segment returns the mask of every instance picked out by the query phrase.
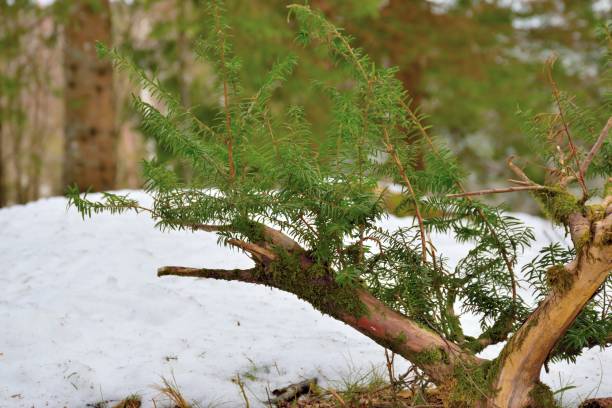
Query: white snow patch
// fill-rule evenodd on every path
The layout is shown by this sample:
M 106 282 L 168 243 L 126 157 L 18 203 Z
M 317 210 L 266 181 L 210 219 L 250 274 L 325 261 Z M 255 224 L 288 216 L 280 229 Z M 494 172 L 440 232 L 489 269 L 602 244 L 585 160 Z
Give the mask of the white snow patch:
M 160 376 L 175 377 L 185 396 L 201 403 L 226 407 L 243 406 L 238 388 L 230 381 L 238 373 L 245 382 L 251 402 L 266 399 L 266 388 L 272 389 L 306 377 L 317 376 L 324 381 L 338 381 L 350 374 L 362 373 L 384 364 L 383 349 L 353 329 L 320 313 L 293 295 L 265 287 L 231 282 L 167 277 L 159 280 L 154 273 L 159 266 L 171 265 L 234 268 L 251 266 L 250 260 L 238 252 L 217 246 L 215 234 L 183 232 L 160 232 L 146 215 L 97 215 L 84 223 L 74 209 L 66 210 L 65 198 L 53 198 L 0 210 L 0 407 L 79 407 L 102 400 L 116 400 L 133 393 L 141 394 L 145 408 L 158 393 L 151 385 L 160 383 Z M 556 364 L 543 377 L 554 389 L 572 383 L 578 387 L 566 393 L 565 400 L 574 404 L 581 396 L 612 395 L 612 353 L 593 349 L 585 352 L 576 365 Z M 519 215 L 534 227 L 541 245 L 563 236 L 545 221 L 535 217 Z M 435 236 L 436 244 L 454 263 L 469 247 L 455 244 L 449 237 Z M 467 332 L 477 333 L 477 321 L 466 315 Z M 388 227 L 404 225 L 411 220 L 391 218 L 384 223 Z M 141 192 L 130 192 L 131 196 L 146 202 L 151 200 Z M 523 260 L 532 259 L 538 245 Z M 484 351 L 485 356 L 495 355 L 491 348 Z M 399 370 L 407 365 L 401 361 Z

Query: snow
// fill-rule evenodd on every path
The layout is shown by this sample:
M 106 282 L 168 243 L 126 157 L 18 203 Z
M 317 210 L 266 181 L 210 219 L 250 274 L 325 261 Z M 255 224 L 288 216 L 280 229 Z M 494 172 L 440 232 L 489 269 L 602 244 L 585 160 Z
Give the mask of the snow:
M 146 215 L 126 214 L 118 216 L 98 215 L 84 222 L 74 209 L 67 210 L 65 198 L 51 198 L 24 205 L 0 210 L 0 407 L 79 407 L 102 400 L 116 400 L 133 393 L 141 395 L 147 408 L 160 393 L 154 388 L 162 376 L 175 379 L 186 397 L 206 406 L 234 407 L 243 406 L 239 388 L 231 381 L 238 374 L 245 383 L 251 404 L 266 400 L 266 391 L 314 375 L 327 384 L 355 378 L 385 364 L 383 349 L 353 329 L 320 313 L 290 294 L 264 287 L 232 282 L 169 277 L 157 278 L 155 272 L 159 266 L 172 265 L 229 268 L 248 267 L 252 264 L 245 255 L 216 245 L 215 234 L 183 232 L 160 232 Z M 563 400 L 571 406 L 585 396 L 612 395 L 612 353 L 593 348 L 585 352 L 576 365 L 554 364 L 542 378 L 556 390 L 571 383 L 577 387 L 566 392 Z M 528 215 L 519 215 L 534 228 L 540 245 L 564 238 L 545 221 Z M 435 242 L 454 263 L 465 251 L 467 246 L 456 244 L 447 236 L 434 236 Z M 477 320 L 464 316 L 468 332 L 477 333 Z M 389 227 L 405 224 L 411 220 L 391 218 L 384 223 Z M 148 201 L 144 193 L 135 191 L 130 196 Z M 486 349 L 483 355 L 493 357 L 496 350 Z M 539 245 L 522 258 L 531 259 Z M 398 371 L 407 366 L 400 362 Z

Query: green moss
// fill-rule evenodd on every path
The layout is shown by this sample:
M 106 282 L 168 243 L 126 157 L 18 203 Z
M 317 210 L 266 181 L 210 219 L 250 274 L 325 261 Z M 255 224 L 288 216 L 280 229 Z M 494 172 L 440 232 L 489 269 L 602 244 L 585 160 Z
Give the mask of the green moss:
M 492 386 L 494 380 L 497 372 L 495 361 L 478 364 L 455 366 L 453 373 L 453 378 L 447 392 L 446 399 L 448 406 L 454 408 L 472 408 L 478 405 L 480 401 L 491 397 L 496 393 Z
M 547 283 L 550 288 L 555 290 L 560 293 L 563 293 L 570 289 L 574 281 L 574 275 L 562 265 L 555 265 L 546 270 L 546 279 Z
M 550 187 L 544 190 L 538 190 L 533 193 L 536 200 L 540 205 L 543 212 L 548 218 L 557 223 L 562 224 L 567 224 L 569 215 L 573 213 L 581 211 L 581 207 L 576 197 L 568 192 L 564 189 L 557 187 Z
M 577 253 L 580 253 L 585 246 L 591 241 L 591 233 L 590 229 L 586 228 L 585 227 L 584 231 L 581 236 L 578 236 L 574 237 L 574 243 L 575 249 Z
M 586 211 L 586 215 L 591 222 L 599 221 L 605 217 L 605 208 L 600 204 L 592 204 L 594 205 L 589 205 L 585 207 Z
M 604 186 L 604 190 L 603 197 L 606 198 L 604 197 L 612 196 L 612 177 L 611 177 L 607 179 L 605 184 Z
M 546 385 L 540 382 L 537 382 L 529 393 L 529 396 L 531 400 L 531 405 L 530 403 L 529 408 L 558 408 L 559 406 L 555 400 L 554 395 L 550 388 Z
M 435 363 L 448 361 L 448 357 L 447 353 L 443 350 L 437 347 L 431 347 L 433 348 L 428 348 L 420 352 L 414 354 L 411 360 L 417 365 L 422 366 L 435 364 Z
M 269 285 L 294 294 L 309 303 L 318 310 L 334 317 L 339 313 L 347 313 L 356 317 L 365 315 L 367 310 L 357 295 L 356 291 L 358 287 L 337 284 L 333 272 L 326 267 L 316 263 L 304 269 L 303 265 L 305 261 L 301 255 L 290 254 L 281 248 L 276 248 L 275 252 L 279 259 L 271 263 L 268 267 L 261 270 L 258 279 Z

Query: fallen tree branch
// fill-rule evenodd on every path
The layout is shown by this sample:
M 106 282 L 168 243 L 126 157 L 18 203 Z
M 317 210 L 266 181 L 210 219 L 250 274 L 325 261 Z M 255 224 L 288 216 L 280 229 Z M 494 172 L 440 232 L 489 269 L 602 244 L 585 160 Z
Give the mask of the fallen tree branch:
M 311 378 L 297 383 L 291 384 L 285 387 L 278 389 L 273 390 L 272 394 L 276 397 L 269 400 L 270 403 L 279 406 L 283 404 L 288 403 L 295 400 L 301 396 L 309 393 L 317 384 L 317 378 Z

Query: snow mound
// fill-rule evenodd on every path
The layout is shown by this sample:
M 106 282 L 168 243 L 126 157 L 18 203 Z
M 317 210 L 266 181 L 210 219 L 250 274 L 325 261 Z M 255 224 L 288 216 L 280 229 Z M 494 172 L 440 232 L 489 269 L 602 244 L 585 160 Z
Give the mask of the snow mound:
M 116 400 L 133 393 L 142 395 L 145 408 L 159 394 L 151 385 L 160 383 L 160 377 L 175 378 L 186 397 L 202 404 L 226 407 L 244 406 L 238 388 L 231 380 L 238 374 L 245 383 L 252 404 L 266 400 L 266 391 L 303 378 L 316 376 L 325 383 L 356 377 L 384 364 L 383 349 L 364 336 L 345 325 L 321 314 L 293 295 L 261 286 L 230 282 L 169 277 L 160 279 L 154 273 L 159 266 L 172 265 L 228 268 L 251 267 L 251 261 L 243 254 L 217 246 L 215 234 L 183 232 L 160 232 L 146 215 L 96 215 L 85 223 L 73 208 L 67 211 L 65 198 L 53 198 L 0 210 L 0 328 L 0 407 L 79 407 L 102 400 Z M 565 393 L 564 400 L 574 404 L 581 396 L 612 395 L 611 352 L 588 350 L 579 360 L 577 365 L 555 364 L 543 378 L 555 389 L 572 384 L 578 387 Z M 549 224 L 538 218 L 521 215 L 535 230 L 541 245 L 563 238 Z M 436 244 L 453 261 L 466 252 L 466 246 L 456 244 L 449 237 L 436 236 Z M 478 332 L 477 321 L 466 315 L 467 332 Z M 391 218 L 384 223 L 389 227 L 405 224 L 411 221 Z M 150 199 L 140 191 L 129 194 L 146 203 Z M 495 355 L 495 350 L 485 350 L 484 355 Z M 531 259 L 536 248 L 523 259 Z M 398 371 L 407 365 L 400 361 Z

